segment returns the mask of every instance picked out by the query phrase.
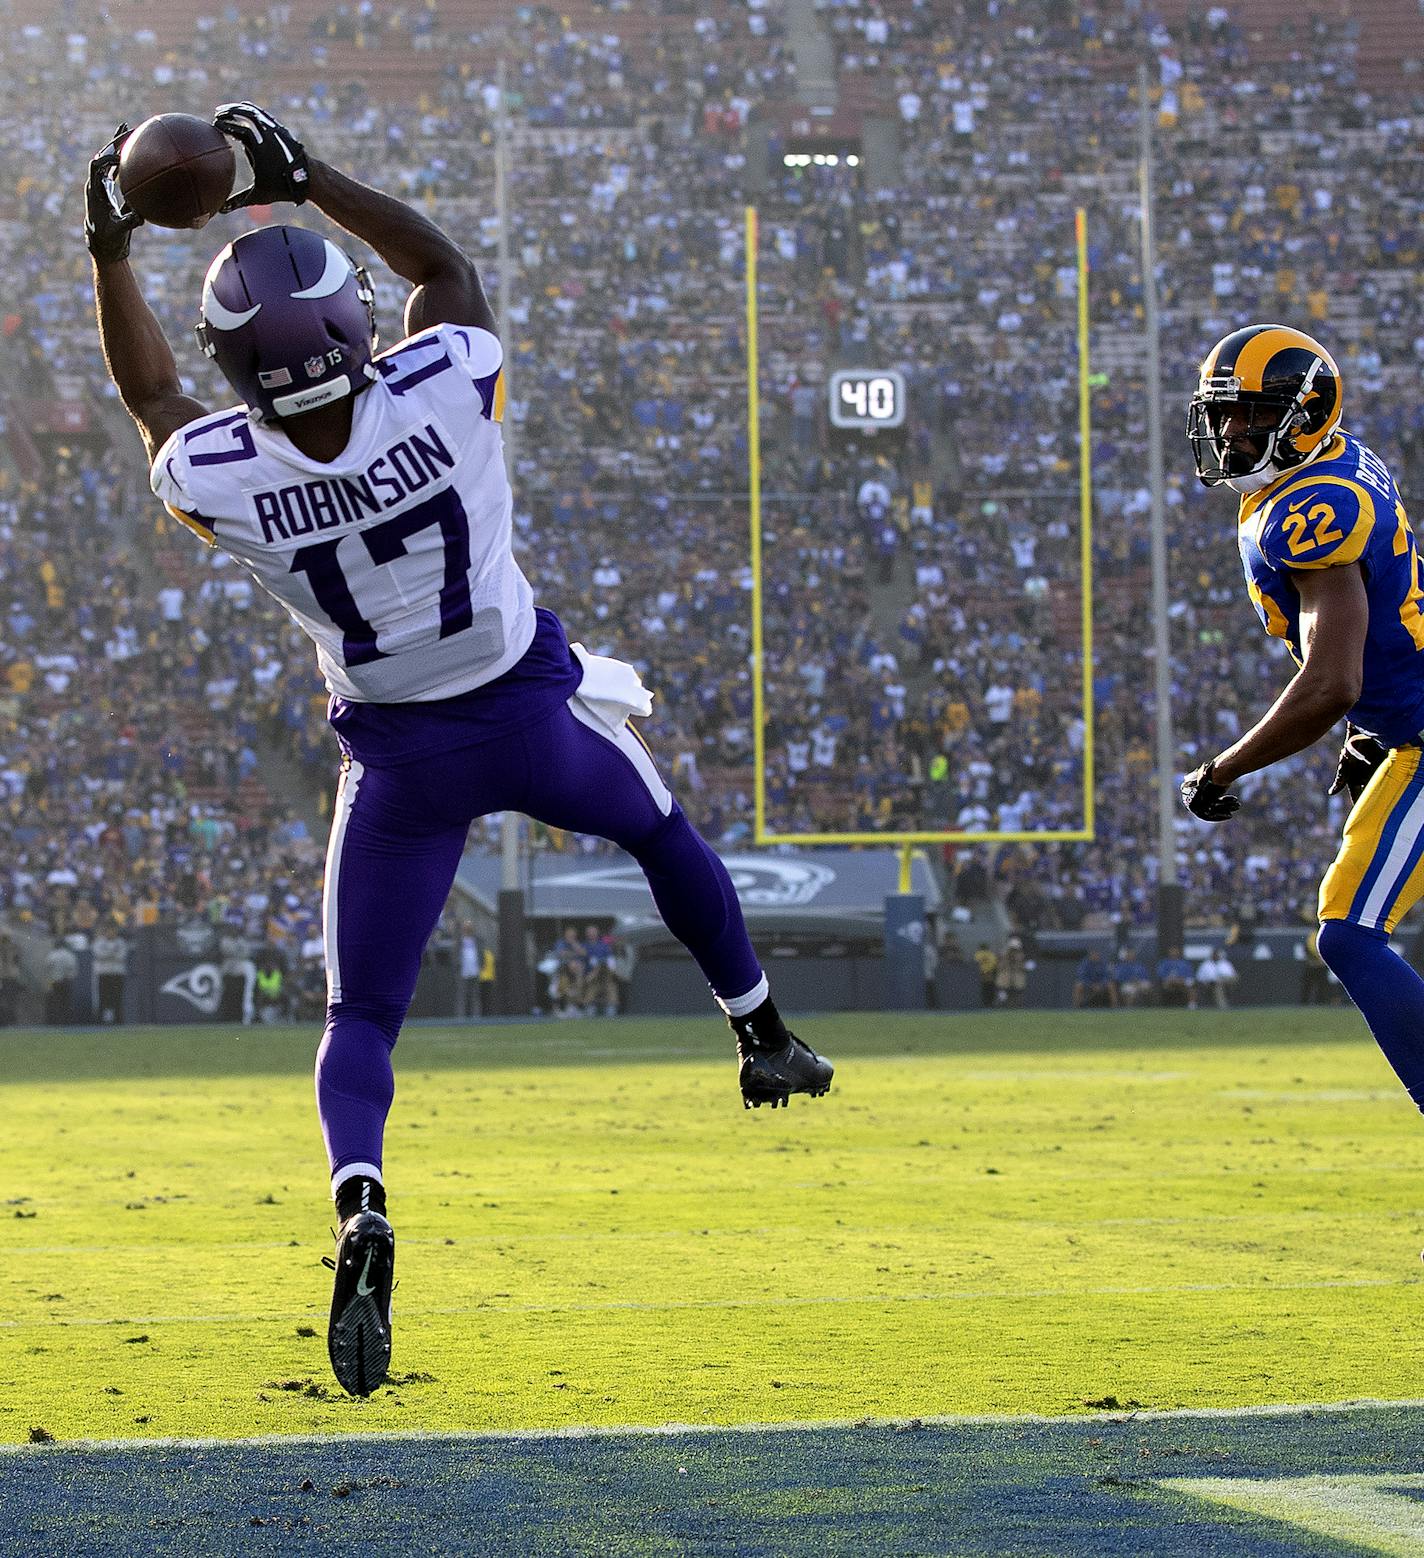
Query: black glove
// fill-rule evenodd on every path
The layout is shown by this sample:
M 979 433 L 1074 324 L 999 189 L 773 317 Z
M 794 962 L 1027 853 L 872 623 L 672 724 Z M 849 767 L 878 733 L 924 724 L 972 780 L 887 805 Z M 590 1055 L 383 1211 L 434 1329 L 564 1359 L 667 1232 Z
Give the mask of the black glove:
M 128 257 L 132 230 L 143 223 L 143 218 L 128 206 L 118 188 L 116 174 L 123 145 L 131 132 L 127 123 L 119 123 L 111 139 L 90 162 L 85 194 L 84 236 L 87 248 L 96 261 L 104 263 L 122 260 Z
M 213 121 L 218 130 L 236 139 L 243 147 L 253 171 L 253 182 L 249 188 L 238 191 L 220 209 L 226 213 L 252 204 L 271 204 L 277 202 L 303 203 L 307 199 L 309 176 L 307 152 L 295 135 L 266 111 L 250 101 L 220 104 Z
M 1353 802 L 1357 802 L 1376 770 L 1389 754 L 1389 748 L 1372 736 L 1351 726 L 1347 728 L 1347 734 L 1340 753 L 1334 778 L 1327 794 L 1333 796 L 1347 789 Z
M 1212 822 L 1228 820 L 1240 807 L 1241 803 L 1238 797 L 1228 793 L 1228 787 L 1217 783 L 1212 776 L 1213 762 L 1208 761 L 1183 779 L 1180 786 L 1180 793 L 1187 808 L 1198 818 Z

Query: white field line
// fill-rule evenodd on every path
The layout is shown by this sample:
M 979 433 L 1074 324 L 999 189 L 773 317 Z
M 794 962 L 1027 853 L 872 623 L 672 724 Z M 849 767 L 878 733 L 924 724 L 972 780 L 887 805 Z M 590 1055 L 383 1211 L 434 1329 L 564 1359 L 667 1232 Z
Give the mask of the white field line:
M 661 1302 L 615 1301 L 597 1303 L 491 1304 L 400 1309 L 402 1319 L 500 1314 L 652 1313 L 798 1307 L 1004 1302 L 1103 1297 L 1138 1297 L 1245 1292 L 1261 1295 L 1290 1292 L 1410 1287 L 1424 1284 L 1424 1277 L 1316 1281 L 1054 1288 L 1009 1291 L 977 1290 L 898 1294 L 793 1296 L 673 1300 Z M 318 1309 L 285 1314 L 229 1312 L 189 1315 L 137 1315 L 115 1318 L 89 1317 L 0 1322 L 0 1330 L 17 1331 L 158 1324 L 192 1325 L 246 1323 L 282 1323 L 309 1319 Z
M 1230 1182 L 1241 1178 L 1284 1180 L 1307 1176 L 1361 1177 L 1368 1172 L 1372 1186 L 1395 1174 L 1418 1182 L 1418 1161 L 1371 1161 L 1367 1170 L 1357 1165 L 1296 1163 L 1282 1166 L 1251 1159 L 1204 1168 L 1193 1166 L 1146 1172 L 1129 1159 L 1135 1150 L 1131 1143 L 1104 1140 L 1093 1145 L 1099 1153 L 1109 1144 L 1120 1149 L 1124 1158 L 1079 1170 L 1041 1170 L 1037 1162 L 1018 1159 L 983 1145 L 981 1161 L 958 1166 L 953 1173 L 920 1171 L 920 1187 L 974 1184 L 1022 1185 L 1024 1176 L 1030 1176 L 1036 1186 L 1072 1185 L 1087 1181 L 1106 1187 L 1122 1182 L 1131 1185 Z M 524 1204 L 536 1205 L 577 1198 L 606 1196 L 611 1186 L 587 1181 L 576 1184 L 542 1188 Z M 23 1202 L 67 1209 L 80 1203 L 91 1182 L 75 1183 L 73 1199 L 23 1197 Z M 846 1182 L 820 1179 L 782 1180 L 789 1189 L 814 1190 L 846 1188 Z M 684 1186 L 672 1185 L 665 1189 L 648 1184 L 626 1194 L 646 1197 L 686 1195 Z M 718 1184 L 706 1192 L 709 1198 L 741 1198 L 747 1193 L 745 1184 Z M 470 1179 L 469 1198 L 512 1194 L 500 1186 Z M 1393 1217 L 1417 1213 L 1424 1209 L 1407 1207 L 1340 1215 Z M 427 1184 L 427 1191 L 452 1192 L 461 1187 L 442 1182 Z M 993 1213 L 994 1224 L 1030 1219 L 1009 1219 L 996 1206 Z M 846 1164 L 837 1159 L 827 1165 L 827 1173 L 845 1171 Z M 995 1174 L 986 1174 L 984 1165 L 1002 1165 Z M 1304 1215 L 1312 1215 L 1321 1209 L 1311 1207 Z M 21 1201 L 4 1201 L 3 1205 L 19 1205 Z M 1099 1219 L 1104 1224 L 1123 1220 Z M 1303 1215 L 1283 1211 L 1280 1216 Z
M 1424 1548 L 1424 1507 L 1408 1493 L 1424 1491 L 1424 1475 L 1416 1473 L 1370 1474 L 1261 1478 L 1251 1476 L 1159 1479 L 1158 1486 L 1306 1529 L 1321 1536 L 1396 1558 L 1415 1558 Z
M 120 1439 L 76 1439 L 57 1444 L 0 1444 L 0 1456 L 53 1455 L 67 1451 L 221 1450 L 228 1448 L 367 1443 L 462 1443 L 629 1438 L 678 1438 L 697 1435 L 726 1436 L 739 1434 L 894 1429 L 1044 1426 L 1051 1428 L 1154 1422 L 1272 1419 L 1354 1412 L 1424 1411 L 1424 1399 L 1381 1400 L 1367 1399 L 1312 1403 L 1274 1403 L 1222 1408 L 1139 1409 L 1128 1411 L 1090 1411 L 1072 1414 L 977 1414 L 801 1420 L 738 1424 L 577 1425 L 557 1428 L 316 1432 L 229 1437 L 163 1437 Z
M 502 1246 L 616 1242 L 672 1243 L 682 1239 L 783 1237 L 789 1230 L 783 1224 L 776 1229 L 748 1227 L 593 1230 L 578 1232 L 531 1232 L 520 1229 L 463 1235 L 455 1247 L 478 1245 Z M 1261 1212 L 1165 1217 L 1148 1216 L 1076 1220 L 994 1216 L 993 1226 L 1081 1234 L 1121 1227 L 1202 1228 L 1245 1223 L 1261 1226 Z M 15 1245 L 17 1255 L 131 1255 L 166 1254 L 195 1248 L 189 1239 L 145 1243 Z M 1272 1224 L 1314 1220 L 1343 1224 L 1388 1222 L 1415 1223 L 1424 1220 L 1424 1208 L 1348 1211 L 1308 1208 L 1272 1213 Z M 837 1237 L 875 1236 L 964 1237 L 967 1225 L 961 1221 L 945 1226 L 914 1224 L 837 1225 Z M 204 1252 L 292 1249 L 291 1239 L 265 1241 L 227 1241 L 201 1245 Z M 448 1248 L 445 1238 L 401 1236 L 401 1248 Z M 471 1191 L 472 1196 L 484 1196 L 485 1191 Z
M 707 1035 L 677 1044 L 651 1043 L 644 1045 L 609 1042 L 609 1035 L 574 1035 L 552 1020 L 524 1025 L 502 1023 L 437 1036 L 416 1023 L 406 1025 L 421 1050 L 454 1050 L 466 1051 L 479 1070 L 492 1076 L 519 1069 L 519 1055 L 542 1050 L 562 1057 L 678 1055 L 701 1056 L 706 1066 L 726 1068 L 730 1060 L 716 1032 L 721 1016 L 709 1020 Z M 1027 1083 L 1036 1080 L 1080 1079 L 1161 1082 L 1196 1075 L 1189 1065 L 1172 1065 L 1173 1059 L 1196 1059 L 1195 1053 L 1178 1046 L 1166 1052 L 1167 1067 L 1125 1066 L 1112 1050 L 1076 1056 L 1072 1065 L 1033 1063 L 1045 1051 L 1031 1047 L 1010 1052 L 1024 1065 L 997 1064 L 982 1050 L 933 1050 L 853 1057 L 856 1065 L 921 1067 L 933 1062 L 947 1063 L 963 1074 L 985 1080 Z M 1352 1034 L 1291 1053 L 1298 1056 L 1316 1047 L 1329 1052 L 1338 1045 L 1359 1042 Z M 40 1085 L 20 1076 L 0 1077 L 0 1086 L 30 1087 Z M 1236 1047 L 1255 1057 L 1286 1046 L 1244 1046 Z M 47 1080 L 43 1085 L 87 1084 L 93 1078 L 79 1077 Z M 311 1056 L 316 1054 L 316 1037 L 303 1031 L 295 1042 L 309 1042 Z M 13 1030 L 8 1037 L 16 1050 L 27 1036 Z M 52 1032 L 35 1035 L 50 1043 L 64 1038 Z M 166 1081 L 192 1081 L 196 1077 L 178 1073 Z M 83 1030 L 89 1034 L 112 1035 L 112 1028 Z M 263 1030 L 263 1038 L 278 1038 L 278 1029 Z M 139 1084 L 152 1079 L 135 1077 L 121 1079 Z M 1091 1054 L 1101 1053 L 1102 1064 L 1093 1065 Z M 1398 1091 L 1386 1085 L 1381 1089 L 1387 1096 Z M 523 1030 L 512 1036 L 508 1030 L 523 1026 Z M 268 1075 L 289 1075 L 285 1070 Z

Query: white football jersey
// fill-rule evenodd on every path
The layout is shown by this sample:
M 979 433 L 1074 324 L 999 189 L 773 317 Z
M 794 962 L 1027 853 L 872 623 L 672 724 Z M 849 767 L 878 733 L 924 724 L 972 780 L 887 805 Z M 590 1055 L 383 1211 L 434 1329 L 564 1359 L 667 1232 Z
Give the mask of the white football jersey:
M 503 397 L 501 345 L 493 334 L 475 327 L 440 324 L 402 342 L 374 360 L 380 376 L 355 399 L 351 441 L 329 465 L 307 457 L 281 432 L 263 425 L 240 409 L 207 415 L 178 430 L 161 448 L 151 469 L 152 488 L 178 519 L 243 563 L 314 641 L 321 671 L 331 692 L 358 702 L 401 703 L 442 699 L 469 691 L 505 673 L 525 654 L 535 633 L 532 592 L 511 551 L 512 499 L 504 465 L 500 421 Z

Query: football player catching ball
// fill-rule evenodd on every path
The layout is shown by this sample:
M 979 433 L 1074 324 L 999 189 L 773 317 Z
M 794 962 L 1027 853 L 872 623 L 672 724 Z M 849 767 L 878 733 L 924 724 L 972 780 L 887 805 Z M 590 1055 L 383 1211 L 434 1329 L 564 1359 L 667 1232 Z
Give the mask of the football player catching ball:
M 127 260 L 137 218 L 114 188 L 123 130 L 91 162 L 85 209 L 99 328 L 110 373 L 148 449 L 153 491 L 188 528 L 240 561 L 313 640 L 342 757 L 322 895 L 329 1012 L 316 1063 L 316 1093 L 339 1222 L 328 1348 L 335 1375 L 349 1393 L 370 1394 L 388 1374 L 394 1243 L 382 1175 L 382 1136 L 393 1093 L 392 1051 L 412 997 L 423 950 L 445 903 L 473 819 L 506 809 L 616 842 L 641 864 L 663 920 L 696 960 L 735 1032 L 742 1099 L 749 1107 L 829 1090 L 833 1067 L 783 1026 L 725 867 L 690 824 L 628 720 L 652 705 L 633 667 L 571 647 L 555 614 L 538 608 L 511 548 L 511 497 L 502 450 L 503 352 L 475 266 L 441 230 L 411 208 L 309 156 L 295 135 L 254 103 L 223 106 L 214 123 L 244 147 L 254 182 L 224 206 L 309 201 L 410 283 L 402 341 L 378 355 L 370 280 L 334 242 L 290 223 L 246 231 L 216 256 L 203 283 L 198 338 L 243 404 L 214 413 L 182 392 L 175 358 Z

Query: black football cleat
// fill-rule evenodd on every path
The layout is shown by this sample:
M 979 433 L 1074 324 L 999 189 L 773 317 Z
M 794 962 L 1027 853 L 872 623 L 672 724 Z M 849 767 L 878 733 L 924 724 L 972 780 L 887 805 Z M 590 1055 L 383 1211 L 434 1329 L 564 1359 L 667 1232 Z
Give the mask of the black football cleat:
M 728 1019 L 737 1037 L 739 1068 L 738 1078 L 745 1108 L 759 1108 L 764 1104 L 785 1107 L 792 1092 L 821 1097 L 829 1091 L 834 1072 L 833 1065 L 787 1029 L 770 998 L 746 1017 Z
M 351 1396 L 368 1396 L 384 1383 L 389 1368 L 392 1341 L 391 1308 L 394 1261 L 394 1235 L 390 1222 L 381 1214 L 367 1209 L 348 1218 L 338 1230 L 336 1257 L 323 1262 L 336 1273 L 328 1334 L 328 1350 L 332 1369 L 341 1387 Z

